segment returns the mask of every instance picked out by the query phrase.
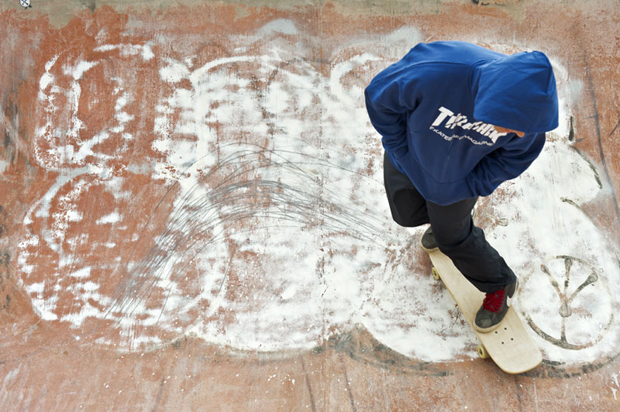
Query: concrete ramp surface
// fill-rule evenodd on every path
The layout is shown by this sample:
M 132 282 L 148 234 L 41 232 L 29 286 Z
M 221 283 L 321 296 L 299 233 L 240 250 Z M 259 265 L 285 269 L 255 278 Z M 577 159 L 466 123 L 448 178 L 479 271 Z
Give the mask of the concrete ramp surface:
M 510 411 L 614 411 L 620 409 L 620 301 L 619 124 L 620 5 L 617 1 L 455 0 L 381 1 L 137 1 L 2 0 L 0 7 L 0 97 L 2 141 L 0 156 L 0 409 L 20 411 L 118 410 L 181 411 L 440 411 L 500 409 Z M 523 375 L 507 376 L 491 361 L 477 358 L 478 341 L 444 287 L 431 277 L 430 259 L 417 245 L 424 228 L 404 230 L 391 220 L 383 186 L 381 141 L 366 115 L 363 90 L 377 73 L 398 60 L 420 41 L 465 40 L 503 53 L 542 50 L 553 63 L 560 103 L 560 127 L 548 134 L 544 152 L 520 178 L 506 183 L 476 206 L 476 222 L 522 280 L 515 306 L 544 355 L 543 365 Z

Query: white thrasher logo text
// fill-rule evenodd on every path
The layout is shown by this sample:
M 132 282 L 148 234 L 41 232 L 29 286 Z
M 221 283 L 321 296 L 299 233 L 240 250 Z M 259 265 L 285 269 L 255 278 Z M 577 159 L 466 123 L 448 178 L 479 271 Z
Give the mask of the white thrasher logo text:
M 430 128 L 434 132 L 439 134 L 447 140 L 451 140 L 455 138 L 462 139 L 467 139 L 471 141 L 475 144 L 482 144 L 491 145 L 495 143 L 499 137 L 507 135 L 504 133 L 498 133 L 495 129 L 493 125 L 478 121 L 473 123 L 468 120 L 467 116 L 460 114 L 456 114 L 443 106 L 438 109 L 440 113 L 432 124 Z M 455 129 L 457 126 L 464 130 L 472 130 L 482 135 L 491 139 L 492 143 L 482 141 L 478 141 L 469 136 L 449 136 L 444 133 L 440 133 L 437 127 L 441 125 L 445 120 L 444 128 L 449 129 Z

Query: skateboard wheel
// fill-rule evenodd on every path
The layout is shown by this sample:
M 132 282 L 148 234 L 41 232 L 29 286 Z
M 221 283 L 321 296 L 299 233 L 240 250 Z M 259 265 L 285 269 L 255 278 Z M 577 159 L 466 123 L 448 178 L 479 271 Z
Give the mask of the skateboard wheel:
M 480 358 L 485 359 L 489 358 L 489 356 L 487 352 L 485 347 L 483 345 L 479 345 L 478 348 L 478 354 Z
M 440 278 L 439 273 L 435 267 L 433 267 L 432 270 L 432 275 L 435 280 L 440 280 Z

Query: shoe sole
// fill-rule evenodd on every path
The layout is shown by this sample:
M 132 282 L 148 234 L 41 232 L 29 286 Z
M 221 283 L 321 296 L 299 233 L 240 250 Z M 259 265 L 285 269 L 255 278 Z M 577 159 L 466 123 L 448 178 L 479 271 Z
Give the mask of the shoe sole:
M 420 241 L 420 245 L 422 249 L 428 253 L 431 253 L 436 251 L 440 249 L 438 247 L 430 248 L 426 248 Z
M 439 248 L 436 244 L 434 248 L 428 248 L 424 246 L 423 241 L 425 233 L 426 235 L 426 230 L 420 239 L 419 243 L 422 249 L 428 253 L 431 253 L 440 249 Z M 433 240 L 434 242 L 434 237 Z M 427 230 L 428 232 L 428 229 Z
M 512 296 L 507 297 L 506 303 L 508 308 L 505 315 L 504 316 L 500 322 L 487 328 L 482 328 L 476 325 L 475 322 L 475 318 L 473 324 L 473 328 L 477 331 L 483 333 L 488 333 L 493 331 L 500 327 L 505 318 L 508 313 L 508 311 L 512 305 L 512 301 L 514 297 L 515 297 L 519 287 L 519 283 L 517 278 L 515 289 Z
M 438 248 L 440 247 L 436 246 L 432 248 L 429 248 L 425 247 L 423 243 L 422 244 L 422 239 L 420 239 L 419 244 L 422 249 L 428 253 L 431 253 L 440 249 Z
M 488 328 L 481 328 L 476 325 L 474 320 L 473 327 L 477 332 L 484 333 L 488 333 L 493 331 L 497 329 L 501 324 L 505 318 L 505 315 L 504 318 L 498 323 Z

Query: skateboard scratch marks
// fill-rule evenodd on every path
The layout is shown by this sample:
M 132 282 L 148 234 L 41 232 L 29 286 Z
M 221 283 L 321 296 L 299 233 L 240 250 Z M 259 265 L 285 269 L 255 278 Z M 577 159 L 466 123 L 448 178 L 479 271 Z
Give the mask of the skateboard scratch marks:
M 620 127 L 620 120 L 618 120 L 618 121 L 614 127 L 611 132 L 610 132 L 608 137 L 612 137 L 612 136 L 616 131 L 618 127 L 619 125 Z
M 593 118 L 595 126 L 599 155 L 605 176 L 608 182 L 612 182 L 609 171 L 605 155 L 605 151 L 603 147 L 602 134 L 600 122 L 600 116 L 595 88 L 595 83 L 591 71 L 590 64 L 585 52 L 588 48 L 583 48 L 582 57 L 587 87 L 586 88 L 592 104 Z M 614 207 L 616 214 L 616 219 L 620 221 L 620 208 L 615 190 L 612 190 L 612 196 Z M 618 123 L 609 135 L 611 136 L 618 126 Z M 581 38 L 580 33 L 577 33 L 576 39 Z
M 163 397 L 163 392 L 164 394 L 166 380 L 163 378 L 161 378 L 160 381 L 157 392 L 157 395 L 151 411 L 156 411 L 158 408 Z
M 166 197 L 180 192 L 165 228 L 146 251 L 135 250 L 132 255 L 145 254 L 139 263 L 126 266 L 123 282 L 117 291 L 115 303 L 108 312 L 120 312 L 129 317 L 155 294 L 155 289 L 166 288 L 166 295 L 160 307 L 159 321 L 169 299 L 172 285 L 189 270 L 192 262 L 203 256 L 209 256 L 212 249 L 237 237 L 261 230 L 295 228 L 302 230 L 313 229 L 325 234 L 338 234 L 385 247 L 385 237 L 381 220 L 367 214 L 342 198 L 340 194 L 321 185 L 313 169 L 326 174 L 330 168 L 346 174 L 354 173 L 346 168 L 315 157 L 293 152 L 269 150 L 254 146 L 243 145 L 208 170 L 202 170 L 196 164 L 185 173 L 193 176 L 190 184 L 178 183 L 167 192 Z M 162 205 L 172 200 L 163 198 L 155 210 L 149 221 L 161 219 L 161 214 L 169 212 Z M 219 291 L 222 292 L 228 270 L 219 283 Z M 229 267 L 235 251 L 229 247 Z M 149 244 L 143 239 L 141 245 Z
M 519 411 L 523 411 L 523 402 L 522 398 L 523 388 L 521 384 L 520 385 L 520 380 L 521 380 L 518 375 L 514 376 L 515 391 L 518 405 L 518 409 Z
M 44 168 L 62 173 L 31 214 L 36 230 L 24 247 L 22 271 L 35 306 L 50 318 L 77 328 L 88 322 L 106 326 L 96 343 L 135 349 L 143 345 L 158 344 L 190 332 L 208 341 L 264 350 L 305 347 L 326 337 L 334 324 L 345 325 L 361 313 L 402 326 L 390 311 L 374 311 L 381 303 L 378 294 L 387 282 L 389 298 L 397 299 L 394 285 L 415 269 L 415 261 L 402 244 L 407 233 L 388 226 L 389 216 L 381 211 L 384 198 L 377 153 L 382 146 L 365 118 L 362 89 L 387 56 L 375 56 L 377 40 L 368 38 L 367 51 L 359 44 L 316 59 L 314 48 L 282 38 L 273 45 L 254 47 L 255 37 L 239 37 L 222 43 L 188 44 L 189 53 L 163 50 L 132 38 L 120 44 L 92 44 L 53 56 L 40 73 L 41 110 L 34 147 L 37 162 Z M 55 211 L 48 206 L 79 184 L 87 188 L 71 205 L 87 219 L 91 210 L 82 207 L 103 192 L 113 196 L 105 213 L 126 212 L 119 225 L 111 225 L 104 252 L 69 253 L 59 241 L 52 244 L 49 262 L 63 262 L 60 274 L 73 273 L 96 257 L 104 263 L 92 266 L 93 282 L 87 285 L 100 291 L 95 299 L 93 292 L 55 290 L 46 276 L 27 276 L 36 265 L 37 241 L 48 244 L 46 230 L 36 232 L 38 226 L 48 227 L 53 218 L 37 212 Z M 414 29 L 401 29 L 388 39 L 390 60 L 400 57 L 417 35 Z M 87 242 L 94 232 L 86 219 L 82 225 L 72 221 L 70 228 Z M 101 81 L 108 68 L 120 68 L 117 77 Z M 155 93 L 145 101 L 143 78 Z M 394 256 L 407 256 L 402 265 L 385 261 Z M 294 340 L 275 331 L 274 324 L 292 333 Z M 102 89 L 111 99 L 97 99 Z M 278 274 L 296 271 L 288 280 Z M 51 307 L 54 299 L 68 304 Z M 168 188 L 166 196 L 151 193 Z M 386 338 L 392 338 L 392 328 L 387 328 Z
M 305 362 L 303 358 L 304 357 L 300 357 L 302 368 L 304 374 L 304 378 L 308 392 L 310 400 L 310 404 L 312 412 L 316 412 L 316 406 L 313 393 L 312 386 L 310 380 L 310 378 L 307 372 Z
M 306 345 L 360 314 L 372 314 L 374 323 L 389 326 L 381 329 L 368 322 L 367 326 L 383 343 L 369 341 L 357 347 L 341 346 L 348 356 L 390 370 L 407 370 L 416 373 L 445 373 L 431 362 L 416 362 L 411 358 L 436 359 L 436 353 L 449 360 L 467 344 L 464 320 L 458 325 L 439 319 L 449 330 L 428 329 L 421 320 L 424 313 L 433 313 L 418 280 L 409 283 L 415 246 L 405 245 L 407 233 L 401 230 L 398 239 L 387 238 L 394 225 L 388 225 L 388 219 L 372 220 L 382 212 L 375 201 L 355 203 L 367 188 L 365 175 L 377 174 L 376 153 L 381 148 L 372 129 L 366 124 L 360 92 L 374 70 L 409 49 L 413 36 L 403 31 L 401 46 L 381 50 L 374 41 L 341 48 L 336 54 L 315 59 L 315 48 L 304 49 L 304 42 L 278 39 L 276 49 L 241 37 L 219 39 L 225 47 L 208 40 L 205 50 L 189 54 L 166 49 L 161 57 L 155 45 L 155 60 L 143 67 L 141 52 L 134 59 L 117 48 L 84 53 L 79 47 L 66 61 L 50 62 L 56 81 L 41 89 L 49 98 L 54 96 L 51 86 L 82 85 L 84 102 L 104 68 L 114 69 L 120 77 L 96 88 L 111 96 L 118 86 L 118 110 L 111 107 L 97 112 L 136 117 L 135 125 L 113 122 L 101 126 L 85 116 L 82 120 L 90 131 L 110 132 L 105 146 L 98 137 L 82 144 L 60 140 L 50 145 L 61 155 L 74 146 L 77 154 L 93 151 L 87 160 L 104 170 L 97 173 L 79 167 L 86 158 L 82 156 L 71 165 L 62 155 L 58 163 L 40 161 L 42 166 L 59 167 L 73 186 L 79 172 L 89 181 L 101 182 L 114 165 L 131 163 L 121 177 L 129 181 L 139 174 L 147 189 L 169 177 L 170 191 L 160 202 L 146 205 L 151 218 L 142 234 L 133 227 L 126 233 L 111 232 L 110 238 L 136 247 L 130 257 L 114 248 L 104 258 L 113 263 L 97 271 L 104 299 L 90 302 L 104 309 L 92 315 L 84 309 L 83 315 L 101 319 L 101 313 L 134 330 L 151 327 L 158 338 L 177 337 L 198 323 L 212 329 L 199 331 L 206 340 L 219 343 L 229 338 L 235 348 L 249 343 L 238 335 L 250 336 L 270 297 L 288 296 L 291 302 L 316 292 L 317 300 L 308 300 L 309 322 L 286 323 L 288 335 L 280 338 L 267 322 L 250 338 L 264 350 L 278 350 L 291 343 L 290 335 L 302 335 Z M 286 279 L 265 276 L 264 267 L 245 265 L 248 260 L 266 261 L 273 257 L 260 248 L 274 237 L 288 237 L 294 244 L 303 231 L 316 260 L 302 268 L 297 256 L 289 252 L 285 264 L 296 270 L 296 280 L 270 296 Z M 335 265 L 332 260 L 363 256 L 365 246 L 376 243 L 373 272 L 351 260 L 352 271 L 372 273 L 374 280 L 360 279 L 350 290 L 334 292 L 333 278 L 341 276 L 345 265 Z M 252 291 L 261 301 L 249 309 L 232 301 L 231 295 L 240 294 L 242 270 L 269 287 Z M 79 67 L 82 56 L 101 57 L 97 69 L 91 69 L 77 82 L 71 72 L 63 77 L 63 68 Z M 558 307 L 570 320 L 578 316 L 578 298 L 601 284 L 599 280 L 574 292 L 579 294 Z M 160 101 L 142 100 L 142 83 L 132 81 L 131 68 L 142 68 Z M 50 115 L 39 126 L 50 120 L 50 138 L 64 135 L 69 125 Z M 129 148 L 154 147 L 157 160 L 145 155 L 127 156 L 116 140 Z M 350 298 L 355 306 L 352 317 L 329 315 L 344 306 L 333 302 Z M 559 333 L 533 317 L 541 331 L 575 344 L 568 330 Z M 56 96 L 62 112 L 71 113 L 69 90 Z M 451 339 L 448 347 L 414 339 L 420 333 L 442 340 Z M 172 71 L 171 61 L 185 73 L 176 80 L 167 80 L 161 73 Z M 270 150 L 259 146 L 222 146 L 230 141 L 249 141 L 269 146 Z M 51 261 L 76 261 L 83 256 L 51 254 Z M 350 184 L 333 185 L 333 177 L 357 175 Z M 207 152 L 212 154 L 213 162 L 186 166 Z M 382 261 L 384 243 L 392 243 L 391 261 Z M 315 283 L 298 281 L 305 271 L 321 280 Z M 288 306 L 278 304 L 268 307 L 289 317 Z M 572 197 L 572 192 L 561 199 L 574 206 L 585 203 Z M 533 198 L 548 191 L 548 179 L 536 178 L 543 185 Z M 573 278 L 578 267 L 576 262 L 570 272 L 570 287 L 580 286 Z M 76 300 L 69 311 L 76 312 L 89 306 Z M 513 218 L 497 220 L 499 225 L 516 227 Z M 546 284 L 554 295 L 566 292 L 561 280 L 556 290 Z M 61 319 L 70 309 L 61 306 L 53 312 Z M 43 298 L 57 297 L 48 282 Z M 331 245 L 345 238 L 341 250 L 330 250 Z M 133 333 L 129 342 L 143 342 L 141 334 Z M 200 259 L 216 262 L 208 269 L 199 264 Z M 102 344 L 117 345 L 115 334 Z M 144 52 L 151 47 L 129 40 Z M 561 213 L 554 215 L 559 223 L 566 222 Z M 94 255 L 84 254 L 84 262 L 91 262 Z M 114 203 L 120 211 L 128 202 Z M 568 170 L 581 170 L 561 161 Z M 159 119 L 165 127 L 153 130 Z M 71 303 L 77 292 L 65 295 Z M 156 145 L 145 137 L 155 134 Z M 112 273 L 117 257 L 123 259 Z M 22 256 L 29 265 L 36 260 Z M 302 38 L 317 40 L 310 33 Z M 520 256 L 530 260 L 534 253 Z M 233 318 L 243 319 L 230 326 Z
M 347 375 L 347 373 L 346 364 L 342 353 L 339 353 L 339 357 L 341 362 L 343 375 L 345 380 L 346 390 L 348 394 L 351 406 L 351 411 L 356 412 L 355 402 L 353 396 L 350 385 L 349 379 Z

